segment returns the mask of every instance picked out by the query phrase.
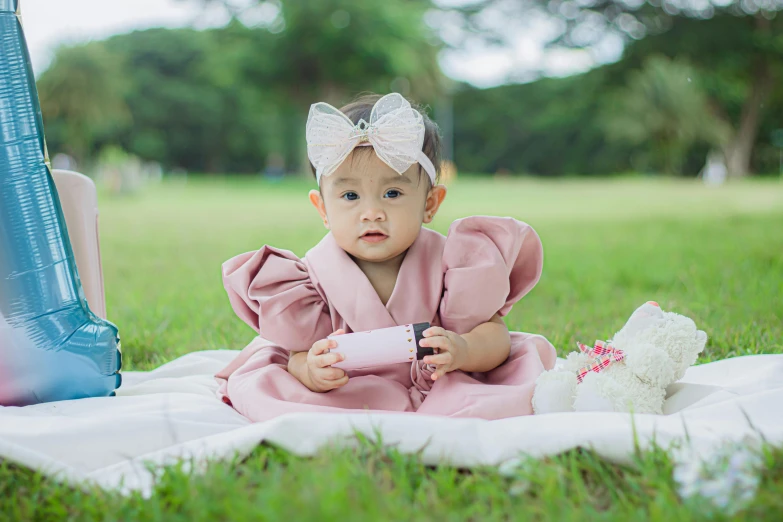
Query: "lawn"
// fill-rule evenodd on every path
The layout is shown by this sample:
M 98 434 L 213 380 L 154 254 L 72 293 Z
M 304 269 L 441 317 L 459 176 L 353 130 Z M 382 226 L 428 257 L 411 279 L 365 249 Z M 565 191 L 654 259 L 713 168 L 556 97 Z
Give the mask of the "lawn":
M 572 349 L 576 340 L 587 342 L 611 336 L 638 304 L 651 299 L 672 310 L 692 317 L 711 337 L 699 363 L 740 355 L 783 352 L 783 184 L 774 180 L 708 187 L 692 182 L 639 179 L 603 181 L 465 180 L 454 183 L 433 227 L 444 233 L 455 218 L 476 214 L 510 215 L 532 224 L 541 236 L 545 247 L 545 272 L 538 286 L 506 318 L 511 329 L 545 334 L 563 355 Z M 214 464 L 203 477 L 172 469 L 163 476 L 152 499 L 126 498 L 100 491 L 77 491 L 8 464 L 0 465 L 0 518 L 49 520 L 67 516 L 75 520 L 398 520 L 617 519 L 690 520 L 704 515 L 704 502 L 680 500 L 671 477 L 671 463 L 662 450 L 638 455 L 633 466 L 610 465 L 587 451 L 576 451 L 532 465 L 507 478 L 491 468 L 466 472 L 444 467 L 426 468 L 415 458 L 367 443 L 357 450 L 327 451 L 313 459 L 296 458 L 264 445 L 242 463 Z M 188 183 L 168 182 L 132 196 L 100 195 L 102 251 L 109 316 L 120 328 L 126 370 L 148 370 L 190 351 L 221 348 L 240 349 L 254 333 L 231 313 L 220 279 L 220 264 L 232 255 L 270 244 L 303 255 L 325 232 L 306 198 L 310 183 L 299 181 L 270 184 L 254 179 L 191 179 Z M 761 488 L 754 504 L 736 519 L 772 519 L 783 510 L 783 451 L 768 447 Z

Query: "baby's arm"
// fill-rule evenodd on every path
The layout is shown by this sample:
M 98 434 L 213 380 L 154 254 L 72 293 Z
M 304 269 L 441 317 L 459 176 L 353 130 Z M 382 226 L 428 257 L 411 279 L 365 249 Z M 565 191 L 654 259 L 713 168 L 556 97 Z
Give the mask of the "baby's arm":
M 438 348 L 440 353 L 424 358 L 424 363 L 435 364 L 437 368 L 432 377 L 434 381 L 446 373 L 459 369 L 468 372 L 485 372 L 496 368 L 508 358 L 511 344 L 509 331 L 499 315 L 495 314 L 488 322 L 480 324 L 468 333 L 460 335 L 439 327 L 432 327 L 424 332 L 425 339 L 419 343 L 423 346 Z

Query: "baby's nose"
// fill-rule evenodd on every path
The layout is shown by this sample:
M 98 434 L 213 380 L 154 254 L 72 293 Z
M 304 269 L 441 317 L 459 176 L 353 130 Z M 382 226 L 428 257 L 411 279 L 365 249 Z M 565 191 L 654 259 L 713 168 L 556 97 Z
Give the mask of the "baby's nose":
M 384 210 L 381 207 L 374 205 L 367 207 L 363 212 L 361 217 L 363 221 L 384 221 L 386 218 Z

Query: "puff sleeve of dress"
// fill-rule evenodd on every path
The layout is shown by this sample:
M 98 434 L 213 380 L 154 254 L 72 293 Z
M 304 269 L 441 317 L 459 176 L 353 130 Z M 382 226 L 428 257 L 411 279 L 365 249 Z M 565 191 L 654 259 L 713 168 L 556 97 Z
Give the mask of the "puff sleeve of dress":
M 442 265 L 444 276 L 444 289 L 439 311 L 443 327 L 459 334 L 467 333 L 480 324 L 489 320 L 496 313 L 504 317 L 514 304 L 533 288 L 540 278 L 543 265 L 543 248 L 538 234 L 527 224 L 511 218 L 476 216 L 457 220 L 450 227 L 443 252 Z
M 259 250 L 239 255 L 225 262 L 222 267 L 223 282 L 231 304 L 236 314 L 262 337 L 289 351 L 308 351 L 314 342 L 332 333 L 328 304 L 311 281 L 306 264 L 290 251 L 265 246 Z

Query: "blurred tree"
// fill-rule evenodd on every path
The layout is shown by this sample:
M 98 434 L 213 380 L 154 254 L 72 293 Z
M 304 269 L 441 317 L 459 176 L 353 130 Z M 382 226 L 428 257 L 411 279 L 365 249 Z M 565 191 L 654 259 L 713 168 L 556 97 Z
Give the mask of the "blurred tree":
M 275 132 L 267 123 L 274 105 L 264 85 L 248 85 L 242 81 L 237 64 L 263 55 L 269 50 L 269 41 L 263 49 L 247 28 L 234 24 L 226 28 L 206 31 L 154 29 L 111 37 L 104 45 L 124 64 L 124 76 L 129 92 L 127 103 L 134 118 L 134 125 L 119 136 L 119 143 L 128 150 L 144 158 L 158 161 L 170 167 L 179 167 L 202 172 L 257 172 L 268 150 L 267 138 Z
M 603 67 L 579 75 L 563 78 L 549 78 L 526 84 L 501 86 L 489 89 L 477 89 L 464 86 L 455 96 L 455 140 L 459 145 L 455 151 L 457 163 L 462 171 L 526 173 L 545 176 L 598 174 L 603 175 L 630 169 L 628 161 L 633 149 L 631 144 L 606 139 L 601 120 L 605 95 L 614 73 L 611 67 Z
M 259 172 L 268 151 L 279 142 L 279 118 L 276 95 L 263 85 L 245 83 L 240 65 L 267 55 L 272 42 L 260 42 L 251 31 L 238 23 L 211 31 L 153 29 L 115 36 L 107 40 L 72 48 L 66 47 L 59 49 L 51 66 L 42 75 L 38 83 L 51 151 L 71 152 L 83 160 L 97 153 L 105 144 L 116 144 L 144 159 L 158 161 L 167 167 L 206 172 Z
M 281 93 L 281 112 L 287 128 L 284 133 L 299 143 L 297 151 L 287 151 L 289 161 L 301 162 L 301 168 L 307 165 L 303 126 L 309 106 L 316 101 L 324 101 L 338 106 L 349 101 L 356 93 L 370 91 L 385 93 L 394 90 L 423 102 L 433 102 L 442 89 L 444 79 L 437 61 L 440 42 L 424 22 L 424 16 L 431 3 L 423 0 L 396 1 L 380 0 L 324 0 L 248 1 L 194 0 L 206 4 L 223 4 L 233 18 L 247 26 L 260 29 L 254 35 L 254 39 L 270 43 L 259 46 L 269 55 L 245 61 L 241 66 L 246 83 L 271 87 Z
M 120 65 L 101 43 L 95 43 L 74 47 L 62 47 L 58 50 L 52 63 L 37 82 L 42 110 L 46 124 L 47 141 L 51 149 L 65 152 L 82 162 L 96 150 L 101 140 L 131 123 L 130 112 L 125 102 L 125 83 L 122 78 Z
M 432 102 L 446 83 L 437 66 L 438 41 L 421 22 L 432 5 L 425 1 L 351 4 L 345 0 L 325 0 L 312 6 L 297 0 L 284 3 L 248 1 L 251 8 L 236 11 L 234 20 L 223 28 L 208 31 L 156 29 L 117 36 L 105 41 L 59 50 L 51 67 L 41 76 L 39 86 L 51 148 L 84 158 L 108 143 L 118 143 L 128 151 L 171 167 L 214 172 L 258 172 L 271 152 L 284 153 L 288 164 L 301 166 L 304 156 L 303 123 L 308 105 L 318 99 L 340 105 L 354 92 L 395 90 Z M 697 172 L 708 149 L 722 143 L 736 173 L 741 158 L 752 158 L 755 169 L 771 171 L 777 167 L 778 152 L 768 140 L 773 130 L 782 126 L 779 116 L 783 101 L 780 59 L 752 61 L 760 48 L 774 58 L 783 54 L 783 16 L 769 21 L 721 14 L 707 20 L 670 16 L 666 32 L 648 36 L 627 46 L 622 61 L 577 76 L 477 91 L 463 85 L 455 100 L 457 160 L 462 170 L 478 172 L 511 171 L 548 175 L 568 173 L 608 173 L 640 166 L 628 158 L 646 158 L 647 168 Z M 756 81 L 754 63 L 767 63 L 767 83 Z M 647 60 L 658 53 L 676 61 Z
M 692 80 L 686 87 L 706 93 L 708 106 L 727 148 L 735 141 L 736 129 L 752 82 L 742 52 L 733 50 L 743 33 L 731 25 L 746 23 L 750 18 L 716 16 L 710 20 L 676 19 L 670 31 L 646 37 L 627 46 L 621 61 L 599 67 L 583 74 L 562 78 L 548 78 L 525 84 L 508 85 L 490 89 L 476 89 L 463 85 L 455 100 L 456 135 L 458 143 L 457 160 L 462 169 L 477 172 L 504 170 L 545 175 L 578 174 L 603 174 L 633 170 L 653 171 L 665 165 L 661 157 L 650 153 L 651 142 L 625 139 L 610 139 L 608 123 L 617 112 L 619 91 L 625 92 L 631 76 L 638 73 L 652 55 L 661 55 L 688 61 L 694 73 L 681 71 L 683 82 L 689 74 Z M 756 137 L 752 165 L 757 172 L 777 173 L 780 153 L 771 142 L 772 131 L 783 126 L 783 82 L 776 82 L 766 103 L 759 105 L 760 131 Z M 718 143 L 711 138 L 698 138 L 679 160 L 683 174 L 694 175 L 702 169 L 707 153 Z M 783 34 L 773 26 L 776 34 Z
M 392 89 L 426 103 L 434 101 L 444 82 L 437 61 L 439 42 L 424 23 L 427 1 L 392 2 L 372 0 L 356 3 L 349 0 L 291 0 L 282 5 L 275 2 L 253 2 L 251 9 L 231 10 L 235 16 L 226 27 L 206 31 L 154 29 L 121 35 L 73 49 L 61 48 L 51 68 L 40 79 L 48 127 L 63 135 L 54 140 L 53 149 L 73 147 L 83 156 L 97 150 L 101 144 L 93 127 L 105 125 L 112 131 L 101 136 L 144 158 L 161 162 L 164 166 L 211 172 L 259 172 L 271 151 L 286 156 L 288 167 L 307 167 L 303 127 L 310 104 L 320 100 L 341 105 L 360 91 L 388 92 Z M 111 100 L 126 108 L 125 120 L 115 122 Z
M 694 144 L 701 142 L 720 149 L 727 143 L 731 128 L 712 110 L 707 96 L 700 83 L 697 71 L 687 63 L 680 61 L 673 61 L 663 56 L 652 56 L 645 60 L 643 68 L 630 73 L 627 85 L 612 95 L 613 102 L 607 105 L 604 119 L 608 137 L 612 139 L 628 142 L 643 149 L 648 166 L 673 174 L 682 174 L 686 156 Z
M 670 29 L 664 34 L 651 36 L 630 46 L 624 59 L 630 63 L 639 62 L 643 57 L 653 53 L 662 53 L 671 58 L 678 57 L 686 59 L 695 67 L 713 107 L 731 127 L 731 132 L 723 147 L 729 171 L 734 176 L 746 175 L 752 168 L 754 147 L 769 145 L 769 133 L 760 134 L 759 130 L 773 124 L 782 125 L 780 114 L 769 109 L 783 94 L 783 16 L 779 15 L 770 20 L 762 16 L 739 16 L 719 14 L 708 20 L 702 20 L 680 17 L 672 19 Z
M 753 149 L 764 112 L 764 105 L 770 98 L 774 86 L 783 83 L 783 17 L 777 16 L 783 9 L 783 0 L 530 0 L 522 2 L 510 0 L 476 0 L 471 2 L 471 11 L 455 11 L 453 30 L 460 30 L 468 37 L 487 34 L 495 41 L 503 42 L 515 36 L 523 26 L 533 20 L 540 25 L 548 21 L 553 35 L 549 45 L 556 47 L 588 49 L 597 53 L 607 48 L 665 33 L 671 46 L 676 46 L 676 54 L 686 56 L 700 70 L 720 61 L 721 75 L 735 79 L 734 94 L 741 96 L 741 107 L 736 112 L 732 109 L 726 111 L 734 131 L 724 150 L 731 175 L 742 176 L 749 173 Z M 705 75 L 705 86 L 709 89 L 712 80 Z

